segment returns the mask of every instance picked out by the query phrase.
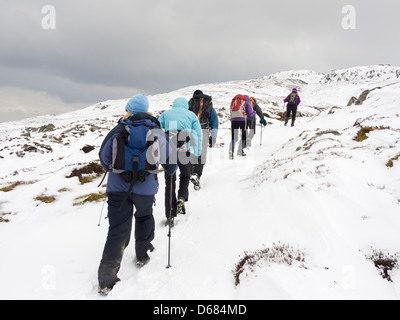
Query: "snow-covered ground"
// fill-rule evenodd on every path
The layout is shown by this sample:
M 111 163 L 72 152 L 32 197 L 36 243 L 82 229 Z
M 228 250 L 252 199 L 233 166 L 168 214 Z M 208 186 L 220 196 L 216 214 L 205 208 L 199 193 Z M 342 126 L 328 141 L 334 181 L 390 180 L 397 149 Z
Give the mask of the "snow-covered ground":
M 376 251 L 395 257 L 400 251 L 400 159 L 394 160 L 400 153 L 400 68 L 385 66 L 368 66 L 335 71 L 325 75 L 310 71 L 282 72 L 259 79 L 200 85 L 150 97 L 150 111 L 157 115 L 170 106 L 176 97 L 183 96 L 189 99 L 196 88 L 211 95 L 220 117 L 220 128 L 217 147 L 210 150 L 202 181 L 202 189 L 196 193 L 191 187 L 186 216 L 181 216 L 172 232 L 171 269 L 167 269 L 168 231 L 164 224 L 164 194 L 163 173 L 154 213 L 156 225 L 155 251 L 151 254 L 151 261 L 145 268 L 137 269 L 134 264 L 134 244 L 126 249 L 119 274 L 121 280 L 106 299 L 400 299 L 400 272 L 398 264 L 390 273 L 392 282 L 385 280 L 369 258 Z M 67 178 L 73 170 L 97 160 L 97 153 L 104 136 L 124 112 L 126 100 L 103 102 L 75 112 L 57 116 L 47 116 L 0 124 L 0 190 L 16 182 L 22 183 L 10 191 L 0 191 L 0 217 L 10 222 L 0 222 L 0 299 L 100 299 L 97 293 L 97 271 L 107 233 L 106 205 L 100 227 L 98 223 L 103 201 L 72 205 L 83 200 L 79 196 L 105 191 L 103 187 L 98 188 L 101 176 L 89 183 L 81 184 L 77 177 Z M 259 126 L 247 156 L 229 160 L 230 122 L 226 121 L 230 101 L 237 93 L 248 94 L 257 98 L 263 111 L 270 116 L 268 126 L 262 129 L 262 146 Z M 298 88 L 303 101 L 298 110 L 304 115 L 298 118 L 295 127 L 284 127 L 276 114 L 283 111 L 283 100 L 294 86 Z M 267 248 L 281 248 L 281 258 L 287 258 L 286 263 L 264 256 L 253 266 L 245 264 L 236 286 L 234 269 L 246 252 L 255 252 Z M 358 98 L 365 90 L 372 90 L 361 105 L 346 106 L 352 96 Z M 353 140 L 362 127 L 372 127 L 365 140 L 360 142 Z M 305 258 L 288 265 L 289 255 L 294 252 Z M 55 202 L 47 203 L 35 199 L 39 195 L 54 196 Z M 94 150 L 88 153 L 81 151 L 85 145 L 95 146 Z M 393 167 L 386 166 L 391 158 Z

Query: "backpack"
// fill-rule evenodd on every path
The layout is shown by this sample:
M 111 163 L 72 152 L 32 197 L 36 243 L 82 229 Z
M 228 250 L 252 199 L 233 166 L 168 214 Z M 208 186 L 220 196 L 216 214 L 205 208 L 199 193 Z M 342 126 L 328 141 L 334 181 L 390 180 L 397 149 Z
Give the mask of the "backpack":
M 230 109 L 231 113 L 231 118 L 241 118 L 246 117 L 245 106 L 247 99 L 242 95 L 236 95 L 233 99 L 231 103 Z
M 136 181 L 143 182 L 145 181 L 147 176 L 151 174 L 157 174 L 160 163 L 160 148 L 158 138 L 152 131 L 152 129 L 144 125 L 126 124 L 121 123 L 125 128 L 113 139 L 112 146 L 112 160 L 110 169 L 113 173 L 120 174 L 124 181 L 133 185 Z
M 293 92 L 289 95 L 288 104 L 294 105 L 297 105 L 297 99 L 298 95 L 297 92 Z
M 212 103 L 212 97 L 207 95 L 201 94 L 196 94 L 189 102 L 189 110 L 195 113 L 197 117 L 198 118 L 202 128 L 204 129 L 208 128 L 209 124 L 209 120 L 211 115 Z
M 122 206 L 128 197 L 136 181 L 144 182 L 151 173 L 157 175 L 161 160 L 160 148 L 158 136 L 161 130 L 158 122 L 154 117 L 152 122 L 154 126 L 148 127 L 142 120 L 146 119 L 147 115 L 141 119 L 138 113 L 139 122 L 132 119 L 134 121 L 128 124 L 119 120 L 118 124 L 123 127 L 114 137 L 112 143 L 112 153 L 111 162 L 108 166 L 105 174 L 99 186 L 103 183 L 108 171 L 118 174 L 122 177 L 124 181 L 130 184 L 129 189 L 121 205 Z

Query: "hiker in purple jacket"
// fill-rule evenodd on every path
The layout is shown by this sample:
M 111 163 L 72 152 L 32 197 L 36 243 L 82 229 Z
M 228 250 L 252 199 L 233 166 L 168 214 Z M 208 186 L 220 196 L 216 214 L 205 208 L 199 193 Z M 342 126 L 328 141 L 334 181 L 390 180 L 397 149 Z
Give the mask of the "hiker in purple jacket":
M 239 128 L 242 133 L 242 137 L 241 142 L 238 149 L 238 156 L 246 156 L 244 150 L 246 147 L 246 121 L 247 117 L 256 117 L 252 107 L 247 100 L 246 96 L 241 96 L 246 100 L 245 105 L 245 115 L 240 117 L 232 116 L 231 121 L 231 128 L 232 138 L 230 147 L 229 154 L 230 159 L 233 159 L 235 145 L 238 140 Z
M 284 101 L 286 103 L 287 101 L 287 107 L 285 125 L 286 126 L 288 122 L 290 115 L 291 113 L 292 115 L 292 121 L 291 125 L 293 128 L 295 121 L 297 112 L 297 108 L 301 101 L 300 97 L 296 88 L 293 88 L 292 92 L 288 95 Z

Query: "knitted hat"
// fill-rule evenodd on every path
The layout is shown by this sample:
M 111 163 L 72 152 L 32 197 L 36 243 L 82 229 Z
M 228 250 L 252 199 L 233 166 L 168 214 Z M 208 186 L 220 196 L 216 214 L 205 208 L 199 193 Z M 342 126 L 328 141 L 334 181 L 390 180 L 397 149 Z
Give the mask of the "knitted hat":
M 140 94 L 132 97 L 128 102 L 125 108 L 127 112 L 130 112 L 131 114 L 138 113 L 144 113 L 148 112 L 149 106 L 149 102 L 146 96 L 142 94 Z

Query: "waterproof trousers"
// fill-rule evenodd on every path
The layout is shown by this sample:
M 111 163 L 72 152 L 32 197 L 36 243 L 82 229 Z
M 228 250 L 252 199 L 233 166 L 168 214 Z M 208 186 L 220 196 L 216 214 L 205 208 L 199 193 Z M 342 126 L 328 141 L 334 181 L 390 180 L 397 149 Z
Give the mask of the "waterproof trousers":
M 153 212 L 154 195 L 143 195 L 131 194 L 123 204 L 122 203 L 126 195 L 123 193 L 110 193 L 108 196 L 108 215 L 109 225 L 108 234 L 98 272 L 98 276 L 99 286 L 103 288 L 105 287 L 112 288 L 118 280 L 117 274 L 119 270 L 124 251 L 129 244 L 131 236 L 133 215 L 135 218 L 135 248 L 137 260 L 141 260 L 147 257 L 147 252 L 151 247 L 151 242 L 154 238 L 155 224 Z

